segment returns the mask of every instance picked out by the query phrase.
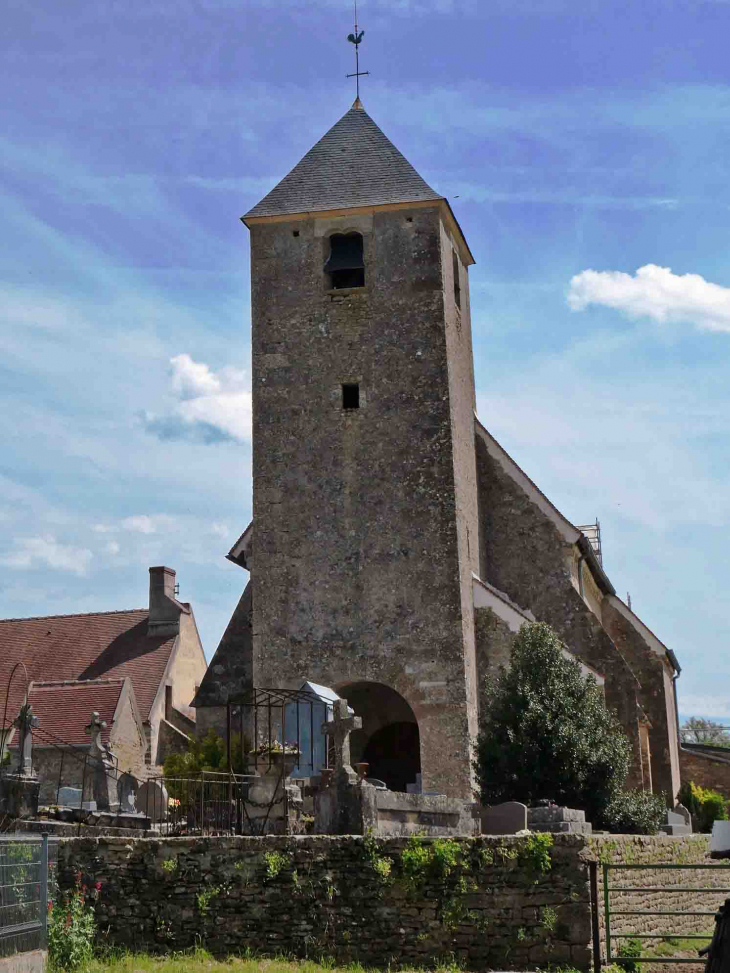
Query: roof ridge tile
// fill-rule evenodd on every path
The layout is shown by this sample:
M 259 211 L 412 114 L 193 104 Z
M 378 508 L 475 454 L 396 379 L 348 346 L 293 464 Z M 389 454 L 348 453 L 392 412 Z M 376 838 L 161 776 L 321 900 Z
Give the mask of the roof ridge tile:
M 76 618 L 98 616 L 123 615 L 128 614 L 149 614 L 149 608 L 144 608 L 130 609 L 75 613 L 47 615 L 45 616 L 26 616 L 3 618 L 0 619 L 0 624 L 6 622 L 32 621 L 37 620 L 48 620 L 58 618 Z

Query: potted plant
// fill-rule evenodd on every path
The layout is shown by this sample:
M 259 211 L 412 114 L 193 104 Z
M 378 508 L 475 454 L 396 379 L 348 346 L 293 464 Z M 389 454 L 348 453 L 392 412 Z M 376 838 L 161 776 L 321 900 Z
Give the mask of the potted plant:
M 288 777 L 299 761 L 300 751 L 297 744 L 274 742 L 265 744 L 249 753 L 255 760 L 256 770 L 259 775 L 273 775 L 283 778 Z

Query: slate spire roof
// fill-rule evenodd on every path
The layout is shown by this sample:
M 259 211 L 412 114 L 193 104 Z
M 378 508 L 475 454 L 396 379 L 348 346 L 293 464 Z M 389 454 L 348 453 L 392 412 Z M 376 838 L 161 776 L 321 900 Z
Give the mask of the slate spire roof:
M 358 99 L 347 113 L 326 133 L 278 185 L 246 214 L 244 218 L 280 216 L 315 211 L 397 203 L 443 199 L 423 179 L 369 116 Z

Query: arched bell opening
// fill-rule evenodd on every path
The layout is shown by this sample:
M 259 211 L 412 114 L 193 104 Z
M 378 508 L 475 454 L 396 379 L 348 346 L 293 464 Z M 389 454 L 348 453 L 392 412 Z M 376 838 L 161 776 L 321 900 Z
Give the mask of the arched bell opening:
M 353 731 L 350 738 L 352 764 L 366 761 L 369 765 L 367 772 L 369 778 L 383 781 L 390 790 L 405 792 L 409 784 L 416 785 L 421 771 L 420 736 L 416 717 L 407 701 L 397 692 L 384 684 L 369 682 L 359 682 L 338 687 L 339 695 L 347 700 L 349 705 L 362 720 L 362 729 Z
M 365 286 L 364 244 L 362 234 L 355 232 L 335 233 L 329 237 L 329 254 L 323 270 L 328 276 L 329 285 L 331 289 L 353 288 Z

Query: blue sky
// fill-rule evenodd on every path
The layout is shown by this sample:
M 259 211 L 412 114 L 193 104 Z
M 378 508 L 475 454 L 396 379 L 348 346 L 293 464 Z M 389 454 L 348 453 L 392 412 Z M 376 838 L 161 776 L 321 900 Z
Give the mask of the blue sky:
M 250 397 L 248 239 L 239 217 L 285 174 L 352 103 L 351 10 L 348 0 L 152 0 L 132 4 L 115 0 L 5 0 L 2 45 L 4 89 L 0 105 L 0 323 L 0 525 L 0 614 L 4 617 L 139 607 L 147 602 L 147 566 L 163 562 L 177 569 L 183 599 L 192 601 L 207 653 L 212 654 L 248 576 L 223 558 L 250 518 Z M 365 108 L 434 188 L 449 197 L 478 261 L 471 275 L 479 417 L 572 522 L 602 521 L 605 567 L 617 589 L 679 658 L 681 711 L 730 720 L 730 654 L 727 650 L 728 523 L 730 519 L 730 303 L 728 150 L 730 146 L 730 2 L 654 0 L 608 4 L 589 0 L 360 0 Z

